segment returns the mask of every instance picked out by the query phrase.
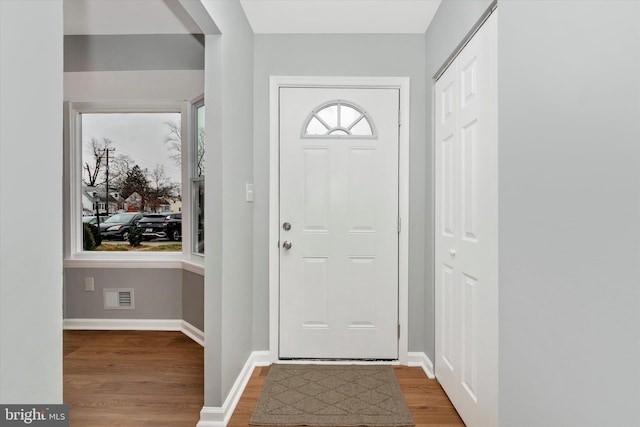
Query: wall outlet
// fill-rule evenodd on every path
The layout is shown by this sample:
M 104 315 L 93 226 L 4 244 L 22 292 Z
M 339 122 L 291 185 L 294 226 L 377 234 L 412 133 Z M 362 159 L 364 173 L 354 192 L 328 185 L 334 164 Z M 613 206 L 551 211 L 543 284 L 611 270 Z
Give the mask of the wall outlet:
M 95 290 L 94 285 L 94 278 L 92 277 L 88 277 L 86 278 L 85 279 L 85 284 L 84 282 L 85 291 L 89 292 L 93 292 Z

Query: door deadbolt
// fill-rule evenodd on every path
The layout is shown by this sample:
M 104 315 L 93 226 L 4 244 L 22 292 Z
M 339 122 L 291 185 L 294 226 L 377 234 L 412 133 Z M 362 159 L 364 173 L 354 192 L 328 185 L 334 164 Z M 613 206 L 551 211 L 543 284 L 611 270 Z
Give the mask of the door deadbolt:
M 291 224 L 288 222 L 284 222 L 282 226 L 285 231 L 289 231 L 291 228 Z

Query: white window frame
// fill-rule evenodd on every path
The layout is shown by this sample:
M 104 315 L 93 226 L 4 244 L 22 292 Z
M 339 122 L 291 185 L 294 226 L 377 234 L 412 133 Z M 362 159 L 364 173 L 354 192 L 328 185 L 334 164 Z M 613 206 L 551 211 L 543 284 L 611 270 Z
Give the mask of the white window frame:
M 102 268 L 183 268 L 198 274 L 204 274 L 204 257 L 193 257 L 191 253 L 191 233 L 184 234 L 182 240 L 182 252 L 116 252 L 84 251 L 82 244 L 82 220 L 81 216 L 82 206 L 82 124 L 81 115 L 91 113 L 181 113 L 182 152 L 192 156 L 190 145 L 191 103 L 187 101 L 174 101 L 160 102 L 150 101 L 148 102 L 70 102 L 66 103 L 65 144 L 66 180 L 65 184 L 67 193 L 65 223 L 63 228 L 65 235 L 65 267 Z M 183 230 L 191 230 L 191 216 L 190 177 L 192 173 L 191 158 L 182 158 L 181 182 Z
M 302 139 L 378 139 L 377 130 L 373 119 L 363 107 L 352 101 L 340 99 L 336 99 L 331 101 L 323 103 L 312 110 L 304 121 L 300 136 Z M 340 127 L 338 122 L 335 127 L 329 129 L 329 125 L 322 120 L 318 113 L 332 106 L 347 106 L 357 111 L 361 116 L 359 120 L 351 125 L 354 126 L 358 123 L 364 120 L 368 123 L 371 130 L 371 134 L 363 135 L 352 134 L 350 129 Z M 306 134 L 309 126 L 314 117 L 323 123 L 327 128 L 327 134 Z M 349 133 L 347 135 L 335 134 L 330 133 L 336 130 L 342 130 Z
M 195 205 L 198 197 L 197 192 L 196 183 L 205 183 L 205 175 L 199 176 L 197 172 L 198 140 L 198 121 L 197 112 L 198 108 L 205 106 L 205 101 L 204 96 L 199 96 L 190 102 L 190 109 L 191 119 L 189 130 L 190 173 L 188 178 L 189 186 L 188 190 L 191 198 L 190 203 L 190 219 L 191 223 L 190 232 L 190 236 L 191 240 L 189 249 L 192 257 L 204 258 L 205 253 L 196 252 L 197 238 L 197 222 L 195 216 Z M 206 170 L 206 149 L 205 151 L 205 172 Z M 205 128 L 205 139 L 206 137 L 206 126 Z

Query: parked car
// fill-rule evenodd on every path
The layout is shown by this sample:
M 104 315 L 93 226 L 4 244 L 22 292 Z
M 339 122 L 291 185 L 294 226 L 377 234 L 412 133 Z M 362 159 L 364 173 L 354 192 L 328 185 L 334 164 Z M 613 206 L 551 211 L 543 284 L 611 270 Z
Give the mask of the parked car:
M 98 217 L 94 215 L 95 216 L 83 216 L 82 219 L 83 223 L 87 223 L 97 225 L 98 221 Z M 105 215 L 100 214 L 100 223 L 104 222 L 109 217 Z
M 154 238 L 167 238 L 174 241 L 177 241 L 181 239 L 181 213 L 171 213 L 167 214 L 146 214 L 138 223 L 138 227 L 143 228 L 143 239 L 150 240 Z
M 138 221 L 145 215 L 142 213 L 134 212 L 117 213 L 108 218 L 103 222 L 100 223 L 101 238 L 107 240 L 112 239 L 128 240 L 129 230 L 132 226 L 137 225 Z

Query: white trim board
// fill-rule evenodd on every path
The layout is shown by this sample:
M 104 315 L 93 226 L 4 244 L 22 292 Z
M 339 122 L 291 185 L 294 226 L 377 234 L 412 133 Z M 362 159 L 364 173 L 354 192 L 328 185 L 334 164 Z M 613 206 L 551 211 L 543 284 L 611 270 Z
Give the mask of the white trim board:
M 181 332 L 190 338 L 195 342 L 204 347 L 204 332 L 187 322 L 181 319 L 84 319 L 74 318 L 63 320 L 63 329 L 68 330 L 138 330 L 161 331 L 177 331 Z
M 409 162 L 410 122 L 410 79 L 406 77 L 342 77 L 290 76 L 270 76 L 270 145 L 269 248 L 269 342 L 271 362 L 278 362 L 279 323 L 279 249 L 277 245 L 279 237 L 279 146 L 279 88 L 284 87 L 322 87 L 345 88 L 397 88 L 400 92 L 399 164 L 399 214 L 403 225 L 399 234 L 399 315 L 400 335 L 398 343 L 398 362 L 406 366 L 408 358 L 408 280 L 409 223 Z
M 429 379 L 435 379 L 435 375 L 434 366 L 428 357 L 425 352 L 409 352 L 408 357 L 408 366 L 413 367 L 421 367 Z
M 180 269 L 204 276 L 205 267 L 198 262 L 190 260 L 172 259 L 131 259 L 127 260 L 121 259 L 118 260 L 105 258 L 99 259 L 70 259 L 64 260 L 63 268 L 98 268 L 105 269 L 109 268 L 118 269 L 133 268 L 138 269 L 142 268 L 153 269 Z
M 259 366 L 270 366 L 270 361 L 269 352 L 265 351 L 254 351 L 251 354 L 242 369 L 223 404 L 222 407 L 210 407 L 204 406 L 200 413 L 200 420 L 196 427 L 225 427 L 228 423 L 238 403 L 254 369 Z

